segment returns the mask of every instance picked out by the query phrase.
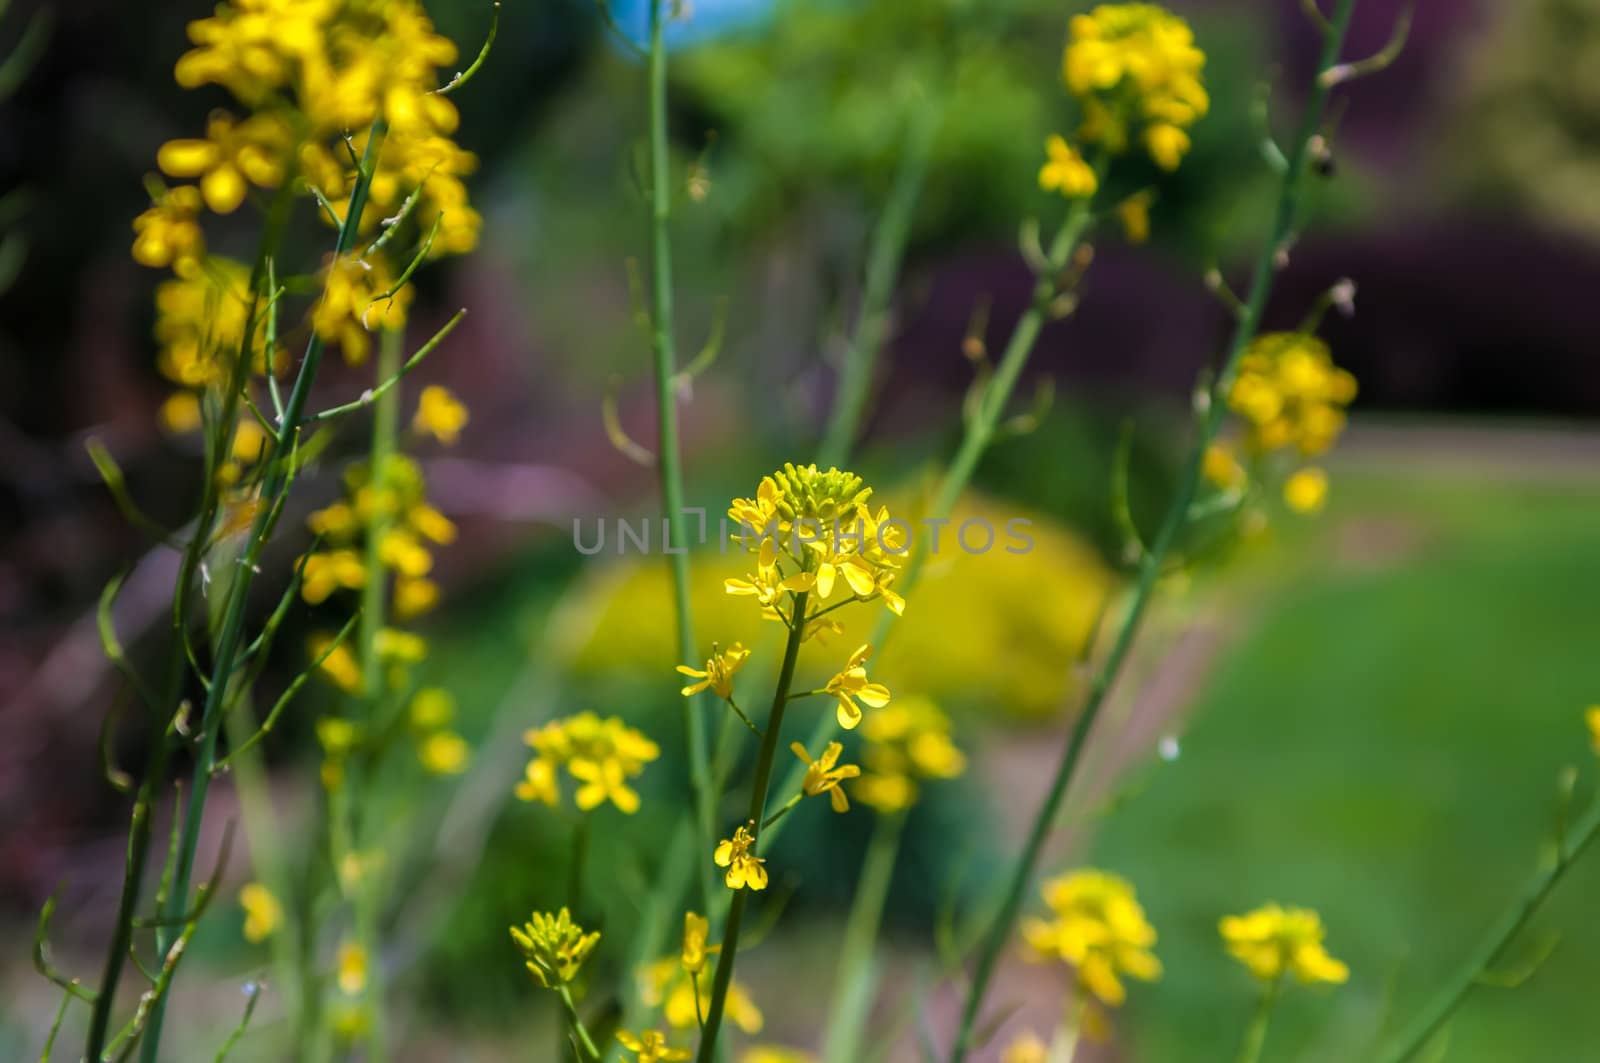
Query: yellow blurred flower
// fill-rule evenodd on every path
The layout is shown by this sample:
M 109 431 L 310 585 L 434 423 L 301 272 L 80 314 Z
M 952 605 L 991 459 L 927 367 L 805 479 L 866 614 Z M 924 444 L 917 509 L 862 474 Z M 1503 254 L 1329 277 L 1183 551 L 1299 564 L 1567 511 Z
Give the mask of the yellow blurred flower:
M 136 235 L 131 254 L 138 264 L 156 268 L 172 267 L 179 275 L 192 274 L 205 254 L 205 239 L 198 220 L 202 205 L 202 195 L 196 187 L 185 185 L 164 191 L 151 206 L 134 220 L 133 227 Z
M 668 956 L 642 966 L 637 975 L 640 998 L 648 1007 L 661 1009 L 663 1019 L 673 1029 L 697 1028 L 706 1010 L 714 977 L 714 965 L 704 965 L 696 972 L 685 971 L 678 956 Z M 744 986 L 736 979 L 731 981 L 725 1002 L 726 1018 L 747 1034 L 759 1033 L 764 1025 L 764 1017 Z
M 883 814 L 902 811 L 914 804 L 919 795 L 919 781 L 955 778 L 964 772 L 967 760 L 951 739 L 951 721 L 929 698 L 911 695 L 869 716 L 863 727 L 865 774 L 850 787 L 854 797 Z
M 366 987 L 368 979 L 368 957 L 366 951 L 358 944 L 347 941 L 340 944 L 336 961 L 337 983 L 341 992 L 348 996 L 353 996 L 362 992 Z
M 205 139 L 180 139 L 167 142 L 158 151 L 157 164 L 169 176 L 179 178 L 199 178 L 199 193 L 209 208 L 220 214 L 232 213 L 244 201 L 249 185 L 273 189 L 282 182 L 285 172 L 285 155 L 292 143 L 292 134 L 281 119 L 271 114 L 259 114 L 238 122 L 225 112 L 217 111 L 209 119 Z
M 1151 949 L 1158 937 L 1149 923 L 1130 883 L 1118 876 L 1089 868 L 1052 879 L 1043 886 L 1043 895 L 1054 916 L 1050 919 L 1026 918 L 1020 930 L 1032 956 L 1046 960 L 1061 960 L 1074 966 L 1079 985 L 1109 1007 L 1119 1006 L 1126 998 L 1122 975 L 1150 982 L 1161 975 L 1161 964 Z
M 309 554 L 303 559 L 301 595 L 308 604 L 320 604 L 339 589 L 360 589 L 366 583 L 366 571 L 363 558 L 355 551 L 347 548 Z
M 754 855 L 753 849 L 755 840 L 745 825 L 740 825 L 736 830 L 732 839 L 723 839 L 714 850 L 713 858 L 716 865 L 725 869 L 725 885 L 730 889 L 748 888 L 757 891 L 765 889 L 768 884 L 768 874 L 764 866 L 764 859 Z
M 558 768 L 565 767 L 569 775 L 581 784 L 574 797 L 575 803 L 581 811 L 589 811 L 608 801 L 628 815 L 640 808 L 639 795 L 627 785 L 627 780 L 642 773 L 645 765 L 659 757 L 659 746 L 639 731 L 628 726 L 618 717 L 603 719 L 590 711 L 547 723 L 524 734 L 524 741 L 536 751 L 514 793 L 523 801 L 540 801 L 553 807 L 559 802 Z
M 457 441 L 461 430 L 468 421 L 468 409 L 447 389 L 441 386 L 431 385 L 422 389 L 412 424 L 415 431 L 432 436 L 445 445 L 454 445 Z
M 680 965 L 685 972 L 696 976 L 705 968 L 708 956 L 720 951 L 720 946 L 708 946 L 709 920 L 693 911 L 685 913 L 683 938 L 680 956 Z
M 1154 202 L 1155 196 L 1153 191 L 1147 189 L 1134 194 L 1117 204 L 1115 209 L 1118 218 L 1122 225 L 1126 239 L 1132 244 L 1142 244 L 1148 239 L 1150 231 L 1150 209 Z
M 1327 474 L 1320 468 L 1309 467 L 1296 470 L 1286 481 L 1283 489 L 1284 501 L 1290 509 L 1301 514 L 1313 514 L 1320 511 L 1324 506 L 1329 487 Z
M 325 269 L 323 292 L 312 313 L 312 327 L 323 340 L 339 347 L 346 362 L 352 365 L 364 364 L 370 350 L 370 331 L 377 328 L 400 329 L 405 325 L 408 307 L 414 295 L 410 283 L 395 288 L 391 271 L 381 254 L 368 257 L 346 254 L 331 259 Z
M 1220 933 L 1229 952 L 1249 969 L 1254 976 L 1264 981 L 1274 981 L 1288 973 L 1305 983 L 1342 983 L 1348 979 L 1348 966 L 1330 956 L 1323 944 L 1325 933 L 1319 914 L 1310 909 L 1290 908 L 1270 904 L 1241 915 L 1224 917 L 1219 924 Z
M 1094 194 L 1098 186 L 1098 181 L 1094 170 L 1076 149 L 1069 145 L 1064 138 L 1058 135 L 1051 135 L 1046 142 L 1047 160 L 1039 172 L 1039 184 L 1042 191 L 1059 191 L 1067 198 L 1086 198 Z
M 463 737 L 451 731 L 441 730 L 425 737 L 418 746 L 418 758 L 424 769 L 431 774 L 448 775 L 460 774 L 465 769 L 470 756 L 469 746 Z
M 818 1057 L 811 1053 L 791 1047 L 774 1045 L 756 1045 L 745 1050 L 739 1057 L 740 1063 L 817 1063 Z
M 1026 1031 L 1010 1042 L 1002 1054 L 1001 1063 L 1047 1063 L 1049 1046 L 1032 1031 Z
M 1591 736 L 1591 740 L 1596 753 L 1600 753 L 1600 705 L 1590 706 L 1586 711 L 1585 717 Z
M 242 887 L 239 894 L 239 902 L 245 914 L 243 936 L 249 943 L 260 943 L 272 935 L 283 920 L 283 909 L 274 894 L 259 882 L 249 882 Z
M 629 1051 L 635 1054 L 636 1063 L 677 1063 L 691 1059 L 691 1054 L 687 1049 L 670 1046 L 661 1032 L 653 1030 L 645 1030 L 636 1035 L 620 1029 L 616 1034 L 617 1040 Z

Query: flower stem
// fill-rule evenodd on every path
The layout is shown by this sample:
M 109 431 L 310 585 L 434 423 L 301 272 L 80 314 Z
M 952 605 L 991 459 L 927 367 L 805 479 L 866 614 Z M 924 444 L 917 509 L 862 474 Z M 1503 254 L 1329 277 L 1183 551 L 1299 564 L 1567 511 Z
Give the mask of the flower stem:
M 228 601 L 215 650 L 214 665 L 201 719 L 197 753 L 172 886 L 163 916 L 168 922 L 178 919 L 187 908 L 189 888 L 212 771 L 224 702 L 232 685 L 234 666 L 242 638 L 249 592 L 280 497 L 285 492 L 292 473 L 290 457 L 292 448 L 288 441 L 272 450 L 260 495 L 262 503 L 230 585 Z M 335 244 L 335 255 L 345 253 L 354 243 L 359 219 L 363 213 L 386 127 L 381 119 L 372 125 L 344 220 Z M 285 408 L 284 426 L 298 425 L 322 359 L 323 339 L 313 331 Z M 156 1063 L 166 1000 L 164 994 L 153 1002 L 140 1052 L 143 1063 Z M 171 927 L 157 930 L 157 950 L 164 955 L 172 943 Z M 249 358 L 248 348 L 240 357 Z
M 579 911 L 583 890 L 583 885 L 589 840 L 591 817 L 589 813 L 580 813 L 577 822 L 573 828 L 567 888 L 568 907 L 575 916 Z
M 890 317 L 890 304 L 896 289 L 917 202 L 920 196 L 941 119 L 942 109 L 935 103 L 914 108 L 890 194 L 872 234 L 861 304 L 851 341 L 842 362 L 838 386 L 817 459 L 820 467 L 838 466 L 847 459 L 859 431 L 876 362 L 885 338 Z
M 674 298 L 670 228 L 672 191 L 667 133 L 667 57 L 663 37 L 666 0 L 650 0 L 649 17 L 650 44 L 648 66 L 651 238 L 652 344 L 658 405 L 658 470 L 670 547 L 667 552 L 674 594 L 679 662 L 697 660 L 690 607 L 688 546 L 677 412 L 677 372 L 674 331 Z M 683 724 L 701 849 L 709 849 L 713 842 L 714 823 L 702 694 L 682 699 Z M 707 908 L 715 894 L 714 875 L 702 860 L 701 885 Z
M 823 1063 L 852 1063 L 861 1058 L 860 1044 L 874 995 L 872 991 L 876 981 L 875 949 L 905 823 L 905 813 L 878 815 L 866 853 L 852 905 L 846 922 L 823 1049 Z
M 558 987 L 558 992 L 568 1024 L 580 1057 L 586 1063 L 599 1060 L 601 1055 L 577 1010 L 568 986 L 563 984 Z
M 1600 799 L 1589 810 L 1559 842 L 1554 861 L 1536 872 L 1525 888 L 1522 897 L 1506 912 L 1464 964 L 1448 981 L 1444 987 L 1413 1021 L 1375 1057 L 1381 1063 L 1406 1063 L 1422 1049 L 1460 1006 L 1475 985 L 1479 985 L 1494 963 L 1540 909 L 1557 884 L 1583 853 L 1600 835 Z
M 976 1019 L 1000 955 L 1014 925 L 1025 892 L 1094 723 L 1133 644 L 1167 556 L 1184 526 L 1199 484 L 1204 453 L 1220 429 L 1227 411 L 1226 397 L 1240 356 L 1255 335 L 1274 279 L 1276 258 L 1293 228 L 1309 159 L 1309 144 L 1320 126 L 1328 95 L 1319 73 L 1336 63 L 1354 6 L 1354 0 L 1340 0 L 1325 45 L 1287 170 L 1283 175 L 1269 238 L 1257 260 L 1248 299 L 1200 418 L 1198 429 L 1176 489 L 1154 541 L 1144 555 L 1128 613 L 1076 719 L 1055 774 L 1008 881 L 1002 904 L 983 942 L 949 1061 L 961 1063 L 970 1050 Z
M 1263 1048 L 1271 1014 L 1281 989 L 1282 973 L 1269 980 L 1264 987 L 1256 1008 L 1246 1031 L 1237 1059 L 1239 1063 L 1258 1063 Z
M 792 683 L 801 644 L 802 626 L 794 626 L 789 633 L 769 716 L 755 766 L 746 825 L 751 834 L 753 851 L 763 831 L 762 825 L 775 753 L 781 732 L 787 692 Z M 740 928 L 749 890 L 735 890 L 724 928 L 722 944 L 697 1057 L 698 1063 L 712 1063 L 716 1055 L 716 1045 L 737 953 Z M 804 615 L 807 592 L 794 593 L 793 605 L 796 615 Z

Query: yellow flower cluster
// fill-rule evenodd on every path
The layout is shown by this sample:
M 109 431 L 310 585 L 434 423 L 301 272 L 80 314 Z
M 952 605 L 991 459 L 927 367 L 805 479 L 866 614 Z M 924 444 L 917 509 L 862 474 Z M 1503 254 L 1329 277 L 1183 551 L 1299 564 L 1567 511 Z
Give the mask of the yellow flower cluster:
M 424 770 L 435 775 L 455 775 L 464 771 L 471 754 L 466 739 L 450 728 L 455 712 L 455 699 L 448 691 L 436 686 L 419 689 L 412 697 L 407 712 L 408 724 L 417 744 L 417 758 Z
M 175 78 L 184 89 L 216 84 L 230 92 L 247 113 L 241 117 L 224 108 L 212 112 L 202 137 L 175 139 L 159 147 L 156 162 L 166 177 L 195 182 L 167 189 L 152 181 L 152 205 L 134 220 L 133 258 L 147 267 L 172 269 L 176 278 L 158 290 L 156 336 L 162 373 L 182 388 L 199 391 L 222 384 L 248 331 L 257 373 L 275 370 L 279 353 L 264 351 L 265 292 L 250 293 L 247 270 L 238 263 L 207 255 L 201 210 L 232 215 L 255 191 L 318 192 L 325 200 L 317 215 L 336 223 L 333 204 L 347 203 L 356 178 L 354 167 L 380 119 L 387 127 L 358 233 L 365 236 L 413 218 L 419 239 L 432 232 L 429 254 L 462 253 L 474 247 L 482 221 L 469 202 L 463 179 L 477 163 L 451 139 L 459 120 L 453 103 L 438 93 L 439 71 L 457 60 L 456 46 L 436 33 L 417 0 L 231 0 L 187 28 L 193 47 L 176 63 Z M 312 328 L 354 363 L 368 356 L 370 329 L 403 325 L 411 288 L 393 286 L 397 272 L 375 240 L 324 264 L 321 295 L 311 311 Z M 258 320 L 247 321 L 253 301 Z
M 636 729 L 626 726 L 619 717 L 602 718 L 588 711 L 553 721 L 524 733 L 524 740 L 535 752 L 514 792 L 519 799 L 555 807 L 560 803 L 559 771 L 563 767 L 579 785 L 573 797 L 576 808 L 588 812 L 608 801 L 624 813 L 633 814 L 640 806 L 639 794 L 628 786 L 628 780 L 641 774 L 645 765 L 659 757 L 659 746 Z
M 530 920 L 521 927 L 510 927 L 512 940 L 523 954 L 528 969 L 537 983 L 544 988 L 556 989 L 571 983 L 600 940 L 599 931 L 586 933 L 573 921 L 567 908 L 563 906 L 557 913 L 533 912 Z
M 682 1030 L 697 1027 L 706 1010 L 715 968 L 707 962 L 707 957 L 720 952 L 720 946 L 707 946 L 708 921 L 697 913 L 686 912 L 682 949 L 678 955 L 665 957 L 642 968 L 638 977 L 641 1000 L 649 1007 L 662 1009 L 663 1018 L 673 1030 Z M 727 1017 L 745 1033 L 759 1033 L 764 1024 L 764 1017 L 742 985 L 735 980 L 730 985 L 725 1005 Z
M 915 696 L 899 700 L 892 706 L 871 716 L 861 730 L 866 743 L 863 755 L 866 771 L 851 787 L 857 799 L 884 814 L 903 811 L 917 802 L 920 781 L 955 778 L 965 771 L 966 759 L 950 738 L 951 720 L 928 698 Z
M 727 514 L 738 526 L 733 539 L 757 556 L 757 571 L 743 579 L 727 579 L 724 587 L 729 594 L 756 597 L 765 617 L 791 624 L 804 623 L 807 639 L 829 625 L 819 618 L 820 609 L 799 618 L 782 612 L 783 597 L 806 593 L 809 605 L 827 601 L 842 589 L 851 596 L 844 601 L 882 600 L 897 616 L 904 611 L 904 600 L 891 589 L 908 548 L 905 523 L 893 520 L 884 506 L 875 513 L 867 506 L 873 492 L 857 475 L 832 468 L 823 473 L 814 465 L 790 465 L 761 480 L 755 498 L 733 500 Z
M 240 889 L 238 898 L 245 915 L 242 933 L 246 941 L 253 944 L 263 942 L 271 936 L 282 922 L 284 914 L 281 905 L 274 894 L 260 882 L 249 882 Z
M 802 793 L 806 796 L 817 796 L 823 793 L 829 794 L 832 808 L 837 813 L 846 813 L 849 807 L 848 797 L 841 785 L 842 781 L 860 776 L 860 767 L 852 764 L 838 765 L 843 749 L 840 742 L 829 742 L 820 758 L 813 760 L 800 742 L 793 742 L 790 750 L 807 766 L 802 782 Z
M 1249 969 L 1253 976 L 1267 982 L 1273 982 L 1290 973 L 1303 983 L 1342 983 L 1348 979 L 1348 966 L 1329 955 L 1323 944 L 1325 933 L 1319 914 L 1312 910 L 1270 904 L 1241 915 L 1224 917 L 1219 924 L 1220 933 L 1229 952 Z
M 1080 986 L 1109 1007 L 1119 1006 L 1126 998 L 1122 975 L 1150 982 L 1161 975 L 1161 964 L 1151 950 L 1158 938 L 1136 898 L 1133 886 L 1119 876 L 1087 868 L 1050 880 L 1043 886 L 1043 896 L 1054 917 L 1048 920 L 1031 918 L 1022 922 L 1022 935 L 1033 956 L 1045 960 L 1061 960 L 1074 966 Z
M 1112 154 L 1122 154 L 1136 137 L 1159 167 L 1174 171 L 1191 145 L 1187 130 L 1208 110 L 1209 100 L 1201 76 L 1206 56 L 1195 46 L 1191 29 L 1181 18 L 1152 3 L 1102 4 L 1071 19 L 1068 42 L 1063 54 L 1063 74 L 1067 87 L 1084 108 L 1084 121 L 1077 134 L 1081 142 L 1098 146 Z
M 692 1058 L 688 1049 L 670 1046 L 664 1034 L 655 1030 L 642 1031 L 636 1035 L 624 1030 L 619 1030 L 616 1034 L 617 1040 L 630 1052 L 634 1054 L 636 1063 L 681 1063 Z
M 385 571 L 394 574 L 393 606 L 397 619 L 412 620 L 437 603 L 439 588 L 429 577 L 434 561 L 429 545 L 448 545 L 458 536 L 455 524 L 427 502 L 421 468 L 407 456 L 390 454 L 375 477 L 366 463 L 351 466 L 344 475 L 345 499 L 313 513 L 308 520 L 308 528 L 321 539 L 321 547 L 303 558 L 301 595 L 309 604 L 319 604 L 340 590 L 359 590 L 368 580 L 365 549 L 370 534 L 378 533 L 376 557 Z
M 1333 363 L 1327 343 L 1305 332 L 1281 332 L 1259 335 L 1245 351 L 1227 398 L 1230 406 L 1246 423 L 1245 448 L 1253 459 L 1283 452 L 1302 462 L 1320 456 L 1331 448 L 1346 425 L 1345 409 L 1357 394 L 1356 378 Z M 1308 466 L 1296 469 L 1283 483 L 1284 502 L 1296 512 L 1309 513 L 1322 508 L 1327 492 L 1327 475 L 1319 468 Z M 1206 474 L 1215 482 L 1243 480 L 1242 472 L 1228 466 L 1224 450 L 1216 458 L 1208 453 Z

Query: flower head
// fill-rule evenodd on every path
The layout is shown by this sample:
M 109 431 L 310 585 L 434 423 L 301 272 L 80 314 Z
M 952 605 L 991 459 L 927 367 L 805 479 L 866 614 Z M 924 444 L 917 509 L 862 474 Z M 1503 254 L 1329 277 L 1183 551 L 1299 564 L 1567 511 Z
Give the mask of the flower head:
M 661 1009 L 663 1019 L 673 1030 L 697 1028 L 705 1013 L 714 979 L 714 965 L 704 965 L 696 972 L 686 971 L 679 956 L 667 956 L 641 967 L 637 975 L 640 999 L 649 1007 Z M 730 983 L 725 1003 L 725 1015 L 746 1034 L 756 1034 L 764 1027 L 764 1017 L 744 986 L 736 979 Z M 717 946 L 707 951 L 717 951 Z
M 837 699 L 837 722 L 842 729 L 849 730 L 859 725 L 862 719 L 862 711 L 856 700 L 873 708 L 881 708 L 889 703 L 891 695 L 887 687 L 868 680 L 865 664 L 872 651 L 871 646 L 864 644 L 853 653 L 842 670 L 830 679 L 824 689 Z
M 602 718 L 590 711 L 547 723 L 524 734 L 524 741 L 536 751 L 516 789 L 516 796 L 523 801 L 540 801 L 553 807 L 559 803 L 558 769 L 564 767 L 569 775 L 580 784 L 573 799 L 580 810 L 588 811 L 608 802 L 629 815 L 639 809 L 640 798 L 627 782 L 642 773 L 645 765 L 659 757 L 659 746 L 639 731 L 625 725 L 619 717 Z
M 645 1030 L 636 1035 L 620 1029 L 616 1035 L 617 1039 L 629 1052 L 634 1053 L 637 1063 L 675 1063 L 691 1059 L 691 1054 L 687 1049 L 670 1046 L 667 1042 L 665 1035 L 655 1030 Z
M 1046 142 L 1047 160 L 1039 172 L 1039 184 L 1042 191 L 1059 191 L 1066 199 L 1085 198 L 1093 195 L 1098 186 L 1098 180 L 1094 170 L 1076 149 L 1069 145 L 1064 138 L 1058 135 L 1051 135 Z
M 527 968 L 540 986 L 553 989 L 571 983 L 599 940 L 600 932 L 586 933 L 573 921 L 567 908 L 563 906 L 557 913 L 533 912 L 529 922 L 520 927 L 510 927 L 510 936 L 525 958 Z
M 340 991 L 348 996 L 358 995 L 365 989 L 368 981 L 368 957 L 365 949 L 355 942 L 347 940 L 340 945 L 336 958 L 336 978 Z
M 430 385 L 422 390 L 412 425 L 416 431 L 432 436 L 445 445 L 454 445 L 468 420 L 468 409 L 445 387 Z
M 719 650 L 714 644 L 712 656 L 706 661 L 704 669 L 695 669 L 685 665 L 679 665 L 676 670 L 687 677 L 698 678 L 700 682 L 683 686 L 681 693 L 685 696 L 690 696 L 706 689 L 711 689 L 720 697 L 726 699 L 732 697 L 732 677 L 743 665 L 750 655 L 750 651 L 737 641 L 724 650 Z
M 804 795 L 813 796 L 828 792 L 834 812 L 841 813 L 848 811 L 849 805 L 848 798 L 840 784 L 844 780 L 860 776 L 860 768 L 854 764 L 836 765 L 843 748 L 839 742 L 829 742 L 820 758 L 812 760 L 801 743 L 793 742 L 790 748 L 799 759 L 807 765 L 802 785 Z
M 1224 917 L 1219 923 L 1219 930 L 1229 952 L 1249 969 L 1254 976 L 1264 981 L 1275 981 L 1286 974 L 1292 974 L 1303 983 L 1343 983 L 1348 977 L 1348 966 L 1330 956 L 1323 944 L 1325 933 L 1319 914 L 1310 909 L 1290 908 L 1269 904 L 1242 915 Z
M 198 220 L 202 207 L 202 195 L 196 187 L 184 185 L 164 191 L 149 208 L 136 218 L 133 225 L 136 235 L 132 250 L 133 258 L 141 265 L 158 268 L 171 267 L 180 275 L 192 275 L 205 253 L 205 239 Z
M 1246 448 L 1257 455 L 1291 448 L 1304 458 L 1315 457 L 1330 449 L 1345 425 L 1344 408 L 1355 398 L 1357 387 L 1354 376 L 1333 364 L 1327 343 L 1316 337 L 1302 332 L 1265 333 L 1252 341 L 1242 357 L 1228 397 L 1229 406 L 1247 422 Z
M 1283 492 L 1285 503 L 1296 513 L 1313 514 L 1321 510 L 1325 503 L 1328 490 L 1328 476 L 1321 468 L 1307 467 L 1296 471 L 1285 481 Z
M 883 814 L 904 811 L 917 801 L 920 781 L 955 778 L 964 772 L 967 759 L 951 738 L 951 720 L 930 700 L 920 695 L 901 699 L 868 717 L 861 731 L 866 743 L 863 757 L 865 772 L 851 788 L 854 796 Z
M 282 922 L 283 910 L 275 895 L 265 886 L 258 882 L 250 882 L 242 887 L 239 894 L 239 902 L 245 914 L 243 935 L 248 943 L 259 943 L 271 936 Z
M 753 854 L 755 838 L 744 824 L 736 829 L 733 838 L 722 840 L 715 849 L 713 858 L 716 865 L 726 869 L 725 884 L 730 889 L 748 888 L 757 891 L 765 889 L 768 883 L 768 874 L 764 866 L 764 859 Z
M 698 974 L 705 968 L 708 955 L 721 951 L 719 946 L 707 946 L 709 922 L 705 917 L 692 912 L 686 912 L 682 945 L 680 956 L 680 964 L 685 973 Z
M 1115 1008 L 1127 997 L 1121 976 L 1150 981 L 1160 977 L 1161 963 L 1150 950 L 1158 938 L 1136 899 L 1133 887 L 1121 877 L 1098 870 L 1080 870 L 1048 881 L 1043 888 L 1044 898 L 1054 917 L 1047 919 L 1032 918 L 1024 921 L 1021 931 L 1032 956 L 1046 960 L 1061 960 L 1074 966 L 1079 983 L 1103 1003 Z

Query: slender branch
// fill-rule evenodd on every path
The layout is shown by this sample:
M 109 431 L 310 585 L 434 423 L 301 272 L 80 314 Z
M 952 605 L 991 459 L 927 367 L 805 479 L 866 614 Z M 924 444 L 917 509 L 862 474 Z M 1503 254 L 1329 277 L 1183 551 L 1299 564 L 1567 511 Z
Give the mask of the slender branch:
M 1244 1036 L 1237 1059 L 1239 1063 L 1258 1063 L 1264 1044 L 1271 1015 L 1281 989 L 1282 977 L 1281 973 L 1265 985 Z
M 650 46 L 648 66 L 651 241 L 652 344 L 658 405 L 658 465 L 660 486 L 671 547 L 668 559 L 674 594 L 679 661 L 697 659 L 690 607 L 688 544 L 677 412 L 676 361 L 674 330 L 674 299 L 670 226 L 672 195 L 667 133 L 667 56 L 664 42 L 665 0 L 650 0 L 649 24 Z M 715 825 L 710 790 L 704 699 L 703 695 L 682 698 L 683 724 L 702 851 L 710 849 Z M 715 894 L 714 876 L 707 863 L 700 861 L 703 897 L 708 909 Z
M 308 416 L 302 423 L 307 425 L 329 420 L 378 403 L 430 354 L 434 351 L 466 315 L 468 311 L 464 308 L 457 311 L 440 329 L 394 372 L 381 377 L 379 383 L 356 400 Z
M 942 114 L 939 105 L 925 104 L 914 107 L 891 191 L 873 232 L 861 304 L 851 340 L 842 362 L 838 387 L 820 448 L 818 463 L 823 468 L 845 462 L 860 429 L 874 369 L 888 330 L 891 303 L 896 289 L 916 207 L 920 197 Z
M 862 1058 L 861 1043 L 874 996 L 878 970 L 875 955 L 880 927 L 900 847 L 905 817 L 904 812 L 878 816 L 860 872 L 855 894 L 843 933 L 823 1049 L 823 1063 L 853 1063 Z
M 169 913 L 184 909 L 215 758 L 223 705 L 243 633 L 248 595 L 265 543 L 263 535 L 292 474 L 286 448 L 272 451 L 261 490 L 262 506 L 235 574 L 217 643 L 211 683 L 201 721 L 201 735 L 171 895 L 168 899 Z M 372 125 L 344 221 L 335 244 L 335 256 L 345 253 L 354 243 L 358 219 L 363 213 L 386 129 L 382 119 Z M 323 338 L 314 330 L 285 407 L 285 425 L 299 423 L 323 355 Z M 142 1050 L 143 1063 L 156 1063 L 165 1008 L 165 996 L 154 1001 Z M 169 940 L 158 931 L 158 947 L 164 950 Z M 249 346 L 241 354 L 240 362 L 249 363 Z
M 580 1055 L 587 1053 L 586 1062 L 599 1060 L 601 1055 L 578 1012 L 568 987 L 563 983 L 558 989 L 564 1012 L 576 1045 L 581 1047 Z
M 775 754 L 780 736 L 788 689 L 792 683 L 801 644 L 801 626 L 795 626 L 790 630 L 770 711 L 755 766 L 745 827 L 751 832 L 753 849 L 764 834 L 763 822 Z M 724 928 L 721 948 L 697 1057 L 698 1063 L 711 1063 L 717 1057 L 717 1041 L 737 954 L 741 923 L 750 890 L 735 890 Z M 794 594 L 794 614 L 804 616 L 807 592 Z
M 950 1055 L 950 1063 L 962 1063 L 971 1047 L 976 1020 L 998 960 L 1017 917 L 1022 900 L 1092 728 L 1132 647 L 1166 558 L 1188 518 L 1188 511 L 1199 486 L 1204 453 L 1219 431 L 1227 412 L 1226 399 L 1239 357 L 1255 335 L 1272 285 L 1278 252 L 1293 229 L 1309 159 L 1309 143 L 1319 127 L 1329 92 L 1320 75 L 1314 82 L 1286 173 L 1283 177 L 1270 235 L 1256 263 L 1250 294 L 1212 388 L 1174 496 L 1156 536 L 1143 557 L 1129 611 L 1077 717 L 1053 779 L 1033 822 L 1023 849 L 1009 877 L 1004 900 L 982 944 L 960 1024 Z M 1340 0 L 1318 69 L 1326 70 L 1336 61 L 1354 8 L 1354 0 Z

